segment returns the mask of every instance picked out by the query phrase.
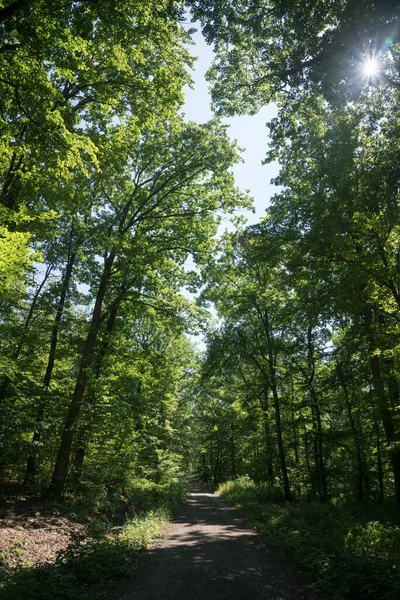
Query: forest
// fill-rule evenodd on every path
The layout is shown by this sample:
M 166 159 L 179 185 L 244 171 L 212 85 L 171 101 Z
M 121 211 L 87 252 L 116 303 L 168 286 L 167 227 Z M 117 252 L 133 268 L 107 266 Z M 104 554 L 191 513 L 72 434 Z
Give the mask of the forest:
M 90 541 L 83 546 L 76 531 L 71 544 L 58 553 L 57 565 L 37 565 L 23 559 L 25 543 L 15 539 L 11 548 L 0 550 L 0 598 L 83 600 L 107 563 L 116 578 L 126 575 L 131 554 L 146 545 L 149 532 L 170 516 L 186 495 L 189 471 L 242 510 L 251 523 L 290 551 L 335 592 L 333 598 L 396 599 L 400 590 L 400 4 L 395 0 L 116 0 L 3 0 L 0 5 L 0 518 L 28 509 L 76 520 L 88 528 Z M 252 197 L 236 185 L 232 168 L 243 159 L 223 117 L 252 115 L 273 102 L 279 109 L 265 136 L 265 164 L 279 162 L 275 195 L 265 199 L 265 217 L 249 226 L 239 213 L 252 208 Z M 199 29 L 216 54 L 208 74 L 214 118 L 204 124 L 185 120 L 184 95 L 194 63 L 193 29 Z M 122 532 L 112 538 L 108 532 L 117 522 Z M 221 233 L 227 218 L 233 225 Z M 204 351 L 195 341 L 205 339 Z

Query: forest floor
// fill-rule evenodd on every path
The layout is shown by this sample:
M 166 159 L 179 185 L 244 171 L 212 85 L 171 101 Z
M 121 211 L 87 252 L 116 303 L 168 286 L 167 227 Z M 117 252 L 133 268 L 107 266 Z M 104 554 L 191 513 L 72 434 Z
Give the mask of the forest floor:
M 85 534 L 86 530 L 85 524 L 75 513 L 61 514 L 59 509 L 55 505 L 42 503 L 39 498 L 28 497 L 18 491 L 17 485 L 15 490 L 6 488 L 7 493 L 0 493 L 0 564 L 12 568 L 24 566 L 34 566 L 46 563 L 54 563 L 57 553 L 65 549 L 71 541 L 71 537 Z
M 243 519 L 238 510 L 227 505 L 215 495 L 207 492 L 196 482 L 192 482 L 190 498 L 177 517 L 165 528 L 163 539 L 150 545 L 148 551 L 140 557 L 137 576 L 133 579 L 120 582 L 108 591 L 106 600 L 205 600 L 220 600 L 232 598 L 236 600 L 254 599 L 283 600 L 323 600 L 329 597 L 316 588 L 312 580 L 280 549 L 267 539 L 256 533 Z
M 184 481 L 161 485 L 139 480 L 135 483 L 135 501 L 129 496 L 118 496 L 114 502 L 100 506 L 80 504 L 71 500 L 61 503 L 47 502 L 38 495 L 22 493 L 21 485 L 8 486 L 0 495 L 0 598 L 6 600 L 101 600 L 114 580 L 134 576 L 137 558 L 152 540 L 159 536 L 161 530 L 181 505 L 187 494 L 187 487 Z

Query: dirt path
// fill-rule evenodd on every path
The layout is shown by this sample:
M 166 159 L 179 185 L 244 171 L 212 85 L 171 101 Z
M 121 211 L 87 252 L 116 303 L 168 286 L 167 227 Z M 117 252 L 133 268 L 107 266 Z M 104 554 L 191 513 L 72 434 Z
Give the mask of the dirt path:
M 310 591 L 310 579 L 279 549 L 257 534 L 245 524 L 237 510 L 228 506 L 214 495 L 206 492 L 195 482 L 189 500 L 183 508 L 180 516 L 169 525 L 162 540 L 154 544 L 140 559 L 137 577 L 120 585 L 107 595 L 107 600 L 219 600 L 227 599 L 250 600 L 266 599 L 271 600 L 323 600 L 321 593 Z

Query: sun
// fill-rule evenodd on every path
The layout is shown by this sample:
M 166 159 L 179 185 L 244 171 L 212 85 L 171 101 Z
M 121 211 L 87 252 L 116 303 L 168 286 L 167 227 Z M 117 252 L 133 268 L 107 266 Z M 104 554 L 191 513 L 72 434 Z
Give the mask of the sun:
M 379 71 L 379 67 L 378 62 L 375 58 L 371 57 L 371 58 L 366 59 L 363 63 L 362 69 L 365 76 L 369 78 L 372 78 L 377 76 Z

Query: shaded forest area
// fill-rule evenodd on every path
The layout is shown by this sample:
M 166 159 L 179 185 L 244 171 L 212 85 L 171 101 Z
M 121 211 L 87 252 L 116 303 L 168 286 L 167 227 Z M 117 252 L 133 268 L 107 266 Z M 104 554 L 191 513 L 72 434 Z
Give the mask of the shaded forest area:
M 19 538 L 0 555 L 4 597 L 46 598 L 61 579 L 58 598 L 94 597 L 90 587 L 107 567 L 109 578 L 127 575 L 131 558 L 166 518 L 186 495 L 185 474 L 191 468 L 244 510 L 257 527 L 274 537 L 332 587 L 337 598 L 398 598 L 400 563 L 400 337 L 400 6 L 394 1 L 205 0 L 181 1 L 18 0 L 0 3 L 0 469 L 5 519 L 39 511 L 74 522 L 71 545 L 58 548 L 58 562 L 36 567 L 23 559 L 25 541 Z M 278 161 L 277 190 L 258 225 L 245 226 L 234 212 L 251 206 L 251 199 L 236 187 L 231 168 L 241 157 L 221 117 L 253 113 L 275 101 L 279 114 L 270 124 L 266 162 Z M 208 74 L 215 117 L 204 125 L 185 121 L 181 111 L 192 65 L 190 18 L 199 23 L 205 38 L 215 48 L 215 60 Z M 218 225 L 224 215 L 231 214 L 236 228 L 217 237 Z M 188 335 L 204 332 L 207 350 L 199 353 Z M 198 293 L 197 301 L 188 300 L 182 289 Z M 219 323 L 211 321 L 210 306 L 216 309 Z M 15 581 L 14 564 L 22 566 Z

